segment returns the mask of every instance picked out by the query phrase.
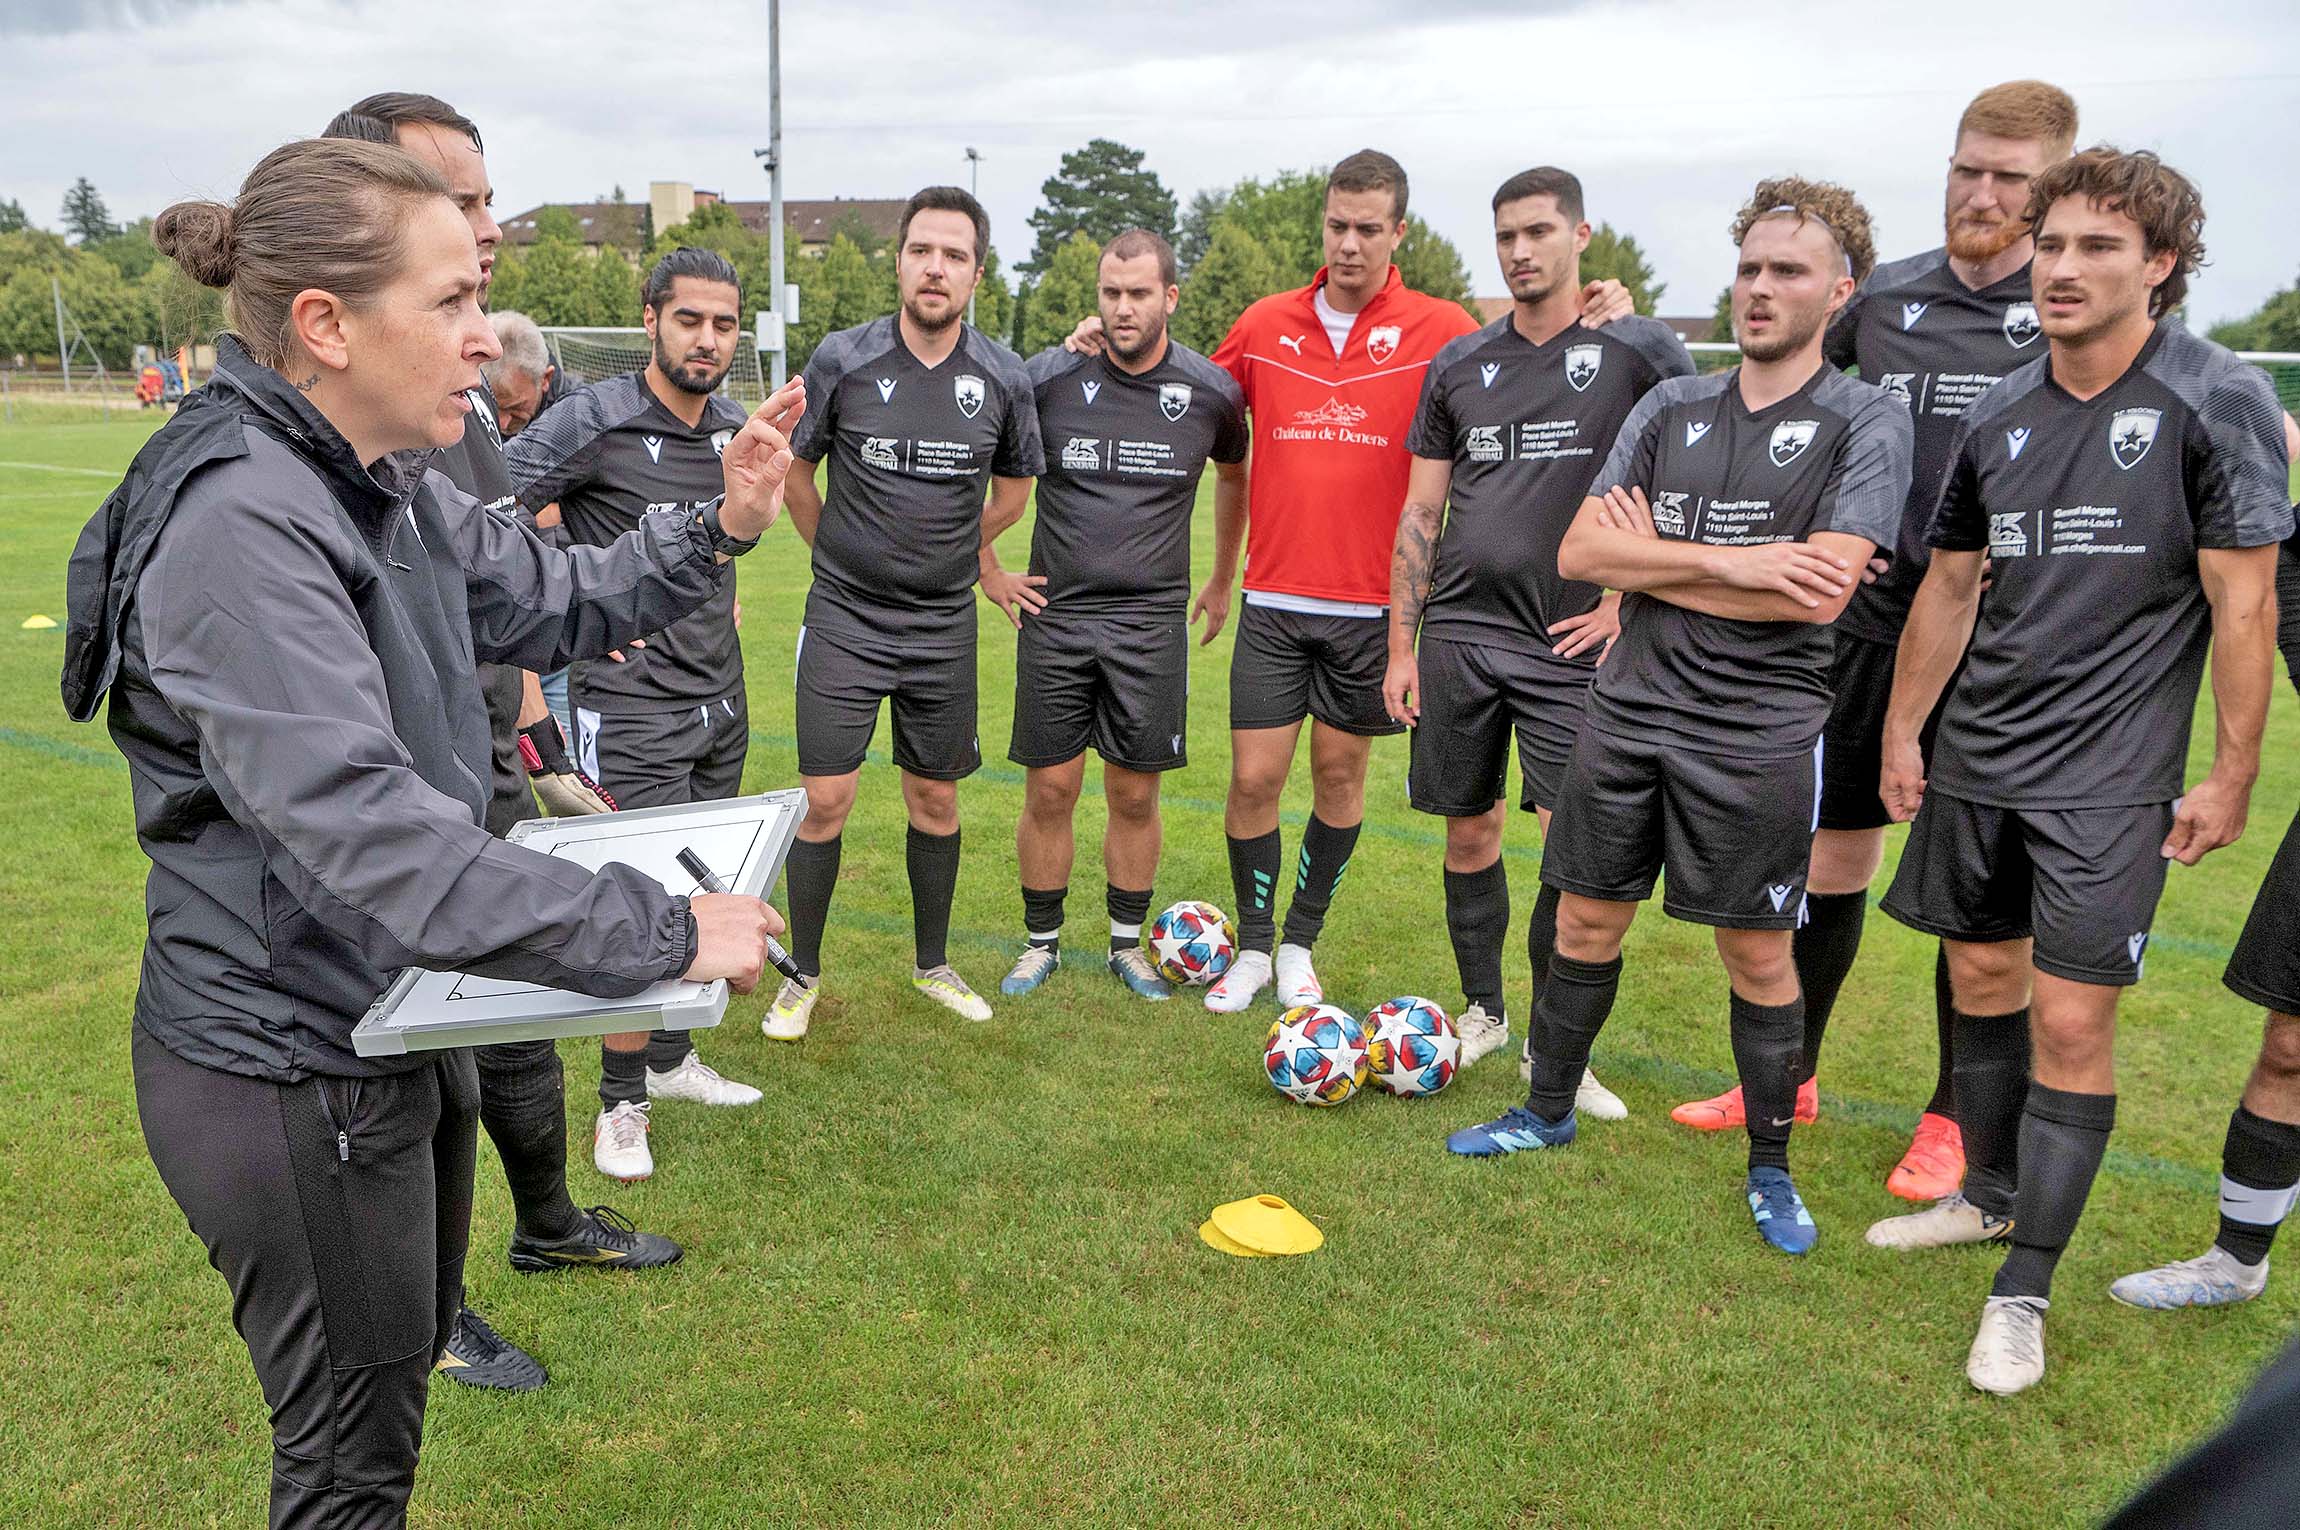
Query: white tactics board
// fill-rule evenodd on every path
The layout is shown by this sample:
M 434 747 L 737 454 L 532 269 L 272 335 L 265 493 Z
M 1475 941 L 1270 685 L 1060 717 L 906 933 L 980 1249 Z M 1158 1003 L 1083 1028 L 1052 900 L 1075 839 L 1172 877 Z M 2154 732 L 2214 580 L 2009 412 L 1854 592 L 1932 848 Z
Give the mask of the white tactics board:
M 664 981 L 628 998 L 604 999 L 534 984 L 461 973 L 411 969 L 402 973 L 353 1031 L 354 1050 L 363 1057 L 512 1041 L 645 1030 L 706 1028 L 718 1024 L 728 1002 L 726 982 Z M 774 883 L 805 810 L 804 791 L 789 790 L 736 799 L 522 822 L 507 837 L 510 842 L 596 870 L 614 861 L 653 877 L 676 895 L 701 891 L 676 859 L 680 849 L 691 849 L 736 893 L 761 897 Z

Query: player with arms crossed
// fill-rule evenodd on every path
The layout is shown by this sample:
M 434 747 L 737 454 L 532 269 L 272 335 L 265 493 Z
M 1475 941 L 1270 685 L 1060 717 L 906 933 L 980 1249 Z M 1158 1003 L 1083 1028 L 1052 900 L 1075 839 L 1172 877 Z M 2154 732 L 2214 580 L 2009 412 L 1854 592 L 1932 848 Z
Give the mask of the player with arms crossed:
M 1946 181 L 1943 247 L 1877 267 L 1828 329 L 1823 347 L 1829 360 L 1894 393 L 1911 411 L 1915 444 L 1911 491 L 1882 576 L 1859 589 L 1834 628 L 1833 707 L 1825 737 L 1821 802 L 1804 923 L 1794 935 L 1794 951 L 1805 1008 L 1798 1119 L 1818 1117 L 1817 1056 L 1839 992 L 1856 958 L 1867 912 L 1867 890 L 1881 861 L 1887 815 L 1877 791 L 1883 721 L 1897 639 L 1928 557 L 1924 539 L 1960 414 L 1987 386 L 2040 353 L 2040 333 L 2030 288 L 2031 239 L 2025 213 L 2032 178 L 2068 155 L 2077 130 L 2077 106 L 2063 90 L 2038 81 L 2016 81 L 1980 92 L 1960 117 Z M 1952 1040 L 1945 957 L 1939 957 L 1935 983 L 1939 1066 L 1914 1139 L 1886 1180 L 1890 1192 L 1915 1201 L 1953 1195 L 1963 1175 L 1963 1151 L 1953 1112 Z M 1676 1107 L 1674 1119 L 1707 1131 L 1741 1126 L 1745 1110 L 1738 1089 Z
M 1230 375 L 1169 337 L 1166 323 L 1179 297 L 1174 253 L 1163 237 L 1135 228 L 1112 239 L 1101 255 L 1096 293 L 1105 346 L 1098 356 L 1055 345 L 1027 363 L 1046 454 L 1027 576 L 1005 572 L 987 541 L 981 551 L 981 587 L 1019 626 L 1011 759 L 1026 769 L 1026 799 L 1017 834 L 1026 945 L 1000 988 L 1009 996 L 1033 992 L 1056 968 L 1086 749 L 1100 753 L 1109 818 L 1104 844 L 1110 929 L 1109 968 L 1133 993 L 1151 1000 L 1171 993 L 1139 945 L 1161 849 L 1160 774 L 1186 763 L 1191 521 L 1200 477 L 1209 460 L 1217 466 L 1217 521 L 1233 530 L 1243 523 L 1247 442 L 1242 397 Z M 1210 642 L 1224 622 L 1209 611 L 1202 642 Z
M 1666 912 L 1711 927 L 1730 982 L 1730 1046 L 1749 1107 L 1747 1200 L 1761 1236 L 1783 1253 L 1807 1253 L 1818 1233 L 1786 1169 L 1803 1017 L 1790 940 L 1801 914 L 1829 695 L 1830 632 L 1876 545 L 1891 539 L 1908 491 L 1911 428 L 1907 411 L 1882 390 L 1825 366 L 1821 333 L 1873 263 L 1868 214 L 1844 188 L 1786 177 L 1761 183 L 1732 226 L 1740 252 L 1732 300 L 1742 364 L 1728 372 L 1662 382 L 1634 407 L 1557 555 L 1560 575 L 1623 590 L 1619 638 L 1598 673 L 1565 776 L 1542 863 L 1543 883 L 1559 888 L 1556 951 L 1534 1012 L 1529 1103 L 1448 1138 L 1452 1152 L 1480 1156 L 1566 1145 L 1576 1136 L 1575 1093 L 1619 985 L 1622 942 L 1640 904 L 1667 870 Z
M 744 421 L 744 411 L 717 391 L 744 340 L 739 276 L 722 255 L 683 247 L 659 259 L 646 280 L 642 314 L 652 353 L 646 368 L 579 388 L 508 441 L 504 454 L 523 505 L 536 514 L 557 503 L 565 533 L 574 545 L 610 545 L 654 507 L 699 497 L 719 473 L 723 449 Z M 581 768 L 625 809 L 713 800 L 738 794 L 748 739 L 748 718 L 731 580 L 706 604 L 667 628 L 574 668 L 570 686 Z M 593 1163 L 606 1176 L 627 1182 L 651 1176 L 650 1108 L 655 1097 L 743 1107 L 761 1099 L 758 1089 L 724 1078 L 700 1059 L 686 1030 L 659 1030 L 604 1038 Z
M 1885 735 L 1881 794 L 1896 820 L 1915 820 L 1884 907 L 1897 920 L 1946 940 L 1956 1015 L 1958 1109 L 1969 1161 L 1964 1194 L 1900 1221 L 1927 1224 L 1907 1245 L 2010 1240 L 1968 1357 L 1967 1378 L 1984 1391 L 2015 1394 L 2043 1378 L 2043 1322 L 2054 1268 L 2078 1221 L 2115 1119 L 2113 1039 L 2120 990 L 2136 982 L 2169 860 L 2190 864 L 2241 835 L 2255 778 L 2272 674 L 2275 545 L 2292 531 L 2280 410 L 2265 375 L 2169 319 L 2202 257 L 2203 204 L 2192 184 L 2151 155 L 2096 147 L 2048 170 L 2032 188 L 2036 298 L 2049 352 L 1996 385 L 1967 411 L 1929 537 L 1934 554 L 1900 642 Z M 2182 793 L 2193 707 L 2209 644 L 2215 703 L 2215 758 L 2208 776 Z M 1942 715 L 1929 777 L 1918 733 L 1962 659 L 1966 666 Z M 1980 600 L 1983 557 L 1993 563 L 1988 598 Z
M 1594 331 L 1581 328 L 1579 258 L 1590 238 L 1581 183 L 1567 171 L 1545 166 L 1510 177 L 1493 196 L 1496 248 L 1514 304 L 1513 312 L 1444 347 L 1430 367 L 1407 443 L 1413 462 L 1393 550 L 1385 706 L 1391 718 L 1413 725 L 1410 794 L 1416 809 L 1446 817 L 1445 908 L 1467 1006 L 1457 1019 L 1467 1063 L 1508 1040 L 1500 961 L 1511 901 L 1501 856 L 1508 747 L 1514 730 L 1523 780 L 1522 803 L 1547 829 L 1598 659 L 1617 633 L 1619 596 L 1557 575 L 1556 550 L 1585 497 L 1593 459 L 1610 447 L 1632 407 L 1663 378 L 1692 375 L 1691 358 L 1670 328 L 1650 318 L 1628 317 Z M 1541 888 L 1526 931 L 1536 1001 L 1548 972 L 1559 892 Z M 1577 1108 L 1605 1120 L 1627 1115 L 1619 1099 L 1585 1073 Z
M 792 444 L 799 459 L 788 488 L 792 524 L 811 546 L 813 575 L 796 663 L 798 756 L 809 809 L 786 863 L 794 959 L 806 977 L 784 981 L 761 1027 L 770 1040 L 804 1037 L 820 992 L 821 944 L 841 860 L 841 836 L 882 701 L 892 701 L 893 749 L 908 817 L 905 858 L 913 906 L 915 990 L 971 1021 L 989 1020 L 992 1011 L 947 961 L 947 936 L 961 852 L 956 783 L 978 769 L 975 587 L 983 549 L 1021 517 L 1043 462 L 1031 385 L 1018 357 L 962 321 L 988 251 L 989 221 L 976 199 L 957 187 L 929 187 L 909 200 L 898 235 L 899 313 L 829 335 L 817 346 L 806 371 L 811 408 Z M 828 482 L 818 490 L 814 466 L 828 460 Z

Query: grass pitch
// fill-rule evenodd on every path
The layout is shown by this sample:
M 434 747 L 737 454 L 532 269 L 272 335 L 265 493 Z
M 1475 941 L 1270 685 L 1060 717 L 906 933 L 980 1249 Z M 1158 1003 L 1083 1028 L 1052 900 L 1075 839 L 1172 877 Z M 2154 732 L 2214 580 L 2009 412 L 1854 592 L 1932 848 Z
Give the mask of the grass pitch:
M 1824 1058 L 1822 1122 L 1797 1131 L 1793 1157 L 1824 1238 L 1802 1263 L 1763 1248 L 1739 1199 L 1743 1143 L 1675 1128 L 1668 1106 L 1728 1081 L 1723 979 L 1704 931 L 1646 912 L 1631 935 L 1623 997 L 1595 1061 L 1634 1113 L 1541 1160 L 1450 1160 L 1441 1136 L 1520 1097 L 1514 1067 L 1496 1057 L 1434 1100 L 1361 1099 L 1332 1112 L 1285 1104 L 1256 1073 L 1267 1010 L 1235 1018 L 1129 1000 L 1100 968 L 1099 799 L 1082 804 L 1067 966 L 1045 990 L 972 1027 L 912 996 L 899 797 L 882 730 L 851 826 L 814 1034 L 794 1048 L 759 1037 L 763 997 L 736 1002 L 703 1054 L 768 1093 L 752 1111 L 658 1110 L 654 1180 L 618 1188 L 588 1167 L 596 1048 L 568 1043 L 572 1189 L 687 1243 L 689 1258 L 657 1274 L 516 1277 L 501 1258 L 511 1210 L 491 1148 L 482 1148 L 470 1283 L 472 1302 L 552 1368 L 552 1386 L 522 1399 L 436 1386 L 414 1515 L 425 1525 L 1447 1524 L 2086 1524 L 2214 1422 L 2300 1316 L 2300 1282 L 2279 1274 L 2261 1301 L 2217 1314 L 2142 1315 L 2107 1301 L 2109 1279 L 2209 1242 L 2221 1131 L 2256 1045 L 2259 1016 L 2218 985 L 2220 965 L 2300 792 L 2300 714 L 2280 682 L 2248 838 L 2170 879 L 2146 981 L 2125 1003 L 2119 1132 L 2056 1290 L 2047 1383 L 2011 1403 L 1972 1393 L 1961 1370 L 1994 1255 L 1888 1256 L 1861 1243 L 1932 1077 L 1931 945 L 1874 912 Z M 19 1239 L 0 1297 L 0 1358 L 15 1381 L 0 1417 L 0 1518 L 38 1525 L 248 1523 L 260 1516 L 269 1458 L 264 1410 L 217 1280 L 147 1161 L 126 1056 L 143 916 L 125 769 L 100 728 L 67 724 L 56 700 L 61 633 L 18 630 L 35 611 L 60 619 L 70 540 L 155 420 L 0 429 L 0 1007 L 0 1216 Z M 1356 1011 L 1404 991 L 1458 1004 L 1440 894 L 1440 825 L 1405 806 L 1403 739 L 1376 745 L 1367 829 L 1319 951 L 1329 992 Z M 966 844 L 953 959 L 993 999 L 1021 920 L 1011 844 L 1022 774 L 1002 761 L 1012 707 L 1012 634 L 982 606 L 982 772 L 961 788 Z M 1158 899 L 1230 899 L 1221 826 L 1228 633 L 1195 656 L 1191 765 L 1168 780 Z M 794 784 L 791 663 L 807 568 L 797 538 L 780 529 L 741 568 L 754 733 L 748 787 Z M 1324 1227 L 1327 1247 L 1302 1260 L 1237 1261 L 1207 1250 L 1194 1231 L 1213 1204 L 1259 1190 L 1282 1193 Z M 1513 818 L 1506 855 L 1522 922 L 1540 853 L 1532 821 Z M 1513 935 L 1509 993 L 1522 1027 L 1527 977 Z M 1301 771 L 1285 817 L 1290 854 L 1308 803 Z M 2209 760 L 2207 695 L 2191 774 Z

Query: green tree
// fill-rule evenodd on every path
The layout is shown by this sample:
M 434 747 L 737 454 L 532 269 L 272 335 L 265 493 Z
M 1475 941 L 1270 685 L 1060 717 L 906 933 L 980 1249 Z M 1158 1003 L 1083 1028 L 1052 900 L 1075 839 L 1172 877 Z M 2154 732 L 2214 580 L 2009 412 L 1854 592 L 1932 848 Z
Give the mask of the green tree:
M 169 353 L 178 347 L 209 341 L 225 324 L 224 295 L 190 280 L 172 261 L 160 260 L 147 268 L 135 285 L 144 314 L 145 338 Z
M 1667 285 L 1656 281 L 1654 269 L 1634 236 L 1618 232 L 1608 223 L 1600 223 L 1593 231 L 1589 245 L 1580 258 L 1580 271 L 1583 282 L 1611 279 L 1621 282 L 1629 291 L 1637 313 L 1653 315 Z
M 1032 299 L 1017 348 L 1026 357 L 1058 342 L 1073 330 L 1077 323 L 1097 309 L 1096 292 L 1101 242 L 1081 231 L 1054 251 L 1033 288 Z
M 876 234 L 867 219 L 855 208 L 842 209 L 829 224 L 829 233 L 834 237 L 843 235 L 867 257 L 875 257 L 888 248 L 891 241 Z M 797 251 L 798 243 L 795 232 L 786 239 L 786 250 Z
M 112 236 L 87 246 L 92 253 L 108 261 L 131 283 L 139 282 L 146 272 L 163 260 L 151 239 L 152 219 L 147 217 L 136 221 Z
M 579 244 L 583 241 L 580 225 L 570 208 L 553 204 L 541 210 L 536 218 L 536 240 L 559 239 Z
M 8 233 L 0 233 L 0 285 L 27 267 L 44 271 L 60 271 L 74 256 L 64 237 L 41 229 L 28 228 Z
M 874 259 L 841 234 L 833 237 L 821 256 L 799 258 L 790 263 L 790 275 L 800 288 L 800 319 L 787 338 L 790 368 L 802 369 L 821 340 L 831 332 L 856 326 L 893 311 L 898 300 L 892 261 L 883 254 Z
M 588 276 L 592 311 L 601 316 L 594 322 L 609 326 L 630 327 L 643 323 L 641 274 L 621 251 L 611 246 L 603 246 L 590 257 Z
M 103 197 L 85 176 L 77 179 L 63 199 L 61 216 L 66 232 L 83 245 L 111 238 L 120 232 L 118 225 L 112 222 Z
M 2236 350 L 2287 351 L 2300 350 L 2300 283 L 2272 294 L 2251 316 L 2213 326 L 2208 335 L 2212 340 Z
M 1211 240 L 1214 222 L 1228 204 L 1229 192 L 1221 189 L 1201 189 L 1193 195 L 1181 218 L 1174 244 L 1180 273 L 1186 276 L 1205 253 Z
M 0 199 L 0 234 L 19 232 L 31 226 L 20 202 L 14 199 Z
M 1713 323 L 1710 340 L 1728 343 L 1733 340 L 1732 309 L 1733 287 L 1729 282 L 1719 293 L 1713 312 Z
M 1445 238 L 1415 216 L 1409 215 L 1406 234 L 1392 255 L 1404 285 L 1431 296 L 1471 307 L 1472 288 L 1468 271 L 1458 250 Z
M 975 300 L 976 326 L 982 333 L 1003 343 L 1015 343 L 1019 349 L 1020 331 L 1015 322 L 1015 299 L 1004 278 L 997 251 L 993 246 L 987 253 Z
M 1324 170 L 1282 172 L 1266 181 L 1248 178 L 1230 189 L 1217 212 L 1210 214 L 1212 227 L 1235 226 L 1250 235 L 1276 267 L 1276 280 L 1267 291 L 1306 284 L 1324 263 L 1322 228 L 1325 200 Z M 1430 295 L 1468 305 L 1472 291 L 1468 273 L 1459 251 L 1418 216 L 1408 213 L 1405 233 L 1393 256 L 1404 284 Z
M 1141 227 L 1172 238 L 1177 204 L 1156 174 L 1143 168 L 1144 153 L 1111 140 L 1099 138 L 1063 156 L 1057 173 L 1042 184 L 1043 205 L 1029 216 L 1036 237 L 1032 255 L 1024 268 L 1036 276 L 1046 273 L 1058 252 L 1074 238 L 1083 234 L 1098 247 L 1129 227 Z
M 108 262 L 74 250 L 69 260 L 54 272 L 29 265 L 18 270 L 0 290 L 0 352 L 57 355 L 57 320 L 52 279 L 59 284 L 70 322 L 75 324 L 108 367 L 125 367 L 136 343 L 147 339 L 145 306 L 139 295 Z
M 1285 284 L 1276 260 L 1255 236 L 1237 223 L 1217 219 L 1207 247 L 1185 284 L 1170 328 L 1177 339 L 1203 353 L 1212 351 L 1248 305 Z

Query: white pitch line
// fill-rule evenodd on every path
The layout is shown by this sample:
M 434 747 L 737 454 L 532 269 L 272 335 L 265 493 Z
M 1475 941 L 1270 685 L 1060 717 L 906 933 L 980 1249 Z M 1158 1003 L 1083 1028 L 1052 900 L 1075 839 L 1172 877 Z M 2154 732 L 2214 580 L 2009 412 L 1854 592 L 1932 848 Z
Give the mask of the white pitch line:
M 94 476 L 117 480 L 122 476 L 119 471 L 91 469 L 21 461 L 0 461 L 0 469 L 35 470 L 86 476 Z

